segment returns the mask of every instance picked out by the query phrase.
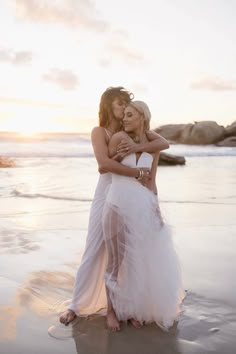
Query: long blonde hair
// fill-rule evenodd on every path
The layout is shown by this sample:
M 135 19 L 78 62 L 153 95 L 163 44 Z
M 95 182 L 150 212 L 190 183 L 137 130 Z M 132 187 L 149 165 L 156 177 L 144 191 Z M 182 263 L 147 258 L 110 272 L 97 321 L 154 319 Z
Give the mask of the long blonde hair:
M 144 129 L 149 131 L 150 127 L 151 113 L 149 108 L 147 104 L 145 102 L 137 100 L 133 101 L 132 101 L 127 105 L 132 107 L 142 115 L 143 115 L 144 119 Z

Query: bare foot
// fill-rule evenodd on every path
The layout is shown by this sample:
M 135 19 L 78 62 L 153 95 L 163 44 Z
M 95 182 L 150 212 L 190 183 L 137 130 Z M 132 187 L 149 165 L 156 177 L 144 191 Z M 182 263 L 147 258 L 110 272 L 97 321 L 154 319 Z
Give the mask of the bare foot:
M 132 318 L 132 319 L 129 320 L 133 326 L 134 327 L 138 329 L 142 327 L 142 324 L 138 321 Z
M 64 312 L 63 312 L 59 319 L 60 322 L 66 326 L 67 326 L 75 319 L 76 315 L 74 311 L 69 309 L 68 309 Z
M 113 310 L 108 311 L 107 316 L 107 324 L 108 328 L 112 330 L 113 332 L 118 331 L 120 331 L 120 325 L 115 313 L 116 312 L 112 309 Z

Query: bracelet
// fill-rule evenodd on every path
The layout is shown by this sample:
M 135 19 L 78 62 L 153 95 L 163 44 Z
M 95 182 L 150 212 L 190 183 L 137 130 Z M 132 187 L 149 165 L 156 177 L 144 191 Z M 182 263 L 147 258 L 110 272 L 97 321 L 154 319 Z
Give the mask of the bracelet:
M 139 176 L 135 177 L 138 181 L 139 180 L 143 179 L 144 175 L 144 171 L 140 169 L 138 169 L 139 174 L 137 175 Z

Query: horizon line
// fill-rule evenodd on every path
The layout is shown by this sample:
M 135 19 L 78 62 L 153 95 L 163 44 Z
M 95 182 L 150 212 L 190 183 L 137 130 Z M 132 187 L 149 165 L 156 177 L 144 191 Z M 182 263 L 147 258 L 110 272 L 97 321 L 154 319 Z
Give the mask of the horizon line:
M 91 132 L 91 130 L 85 131 L 71 130 L 67 130 L 61 131 L 63 130 L 47 131 L 29 131 L 5 130 L 0 130 L 0 134 L 8 134 L 27 135 L 47 134 L 78 134 L 83 135 L 92 133 Z M 162 124 L 156 127 L 151 129 L 152 130 L 154 130 L 166 125 L 181 125 L 194 124 L 200 122 L 214 122 L 220 126 L 227 127 L 235 123 L 236 121 L 236 120 L 232 121 L 232 123 L 225 125 L 219 123 L 215 120 L 194 120 L 193 122 L 185 123 L 170 123 Z

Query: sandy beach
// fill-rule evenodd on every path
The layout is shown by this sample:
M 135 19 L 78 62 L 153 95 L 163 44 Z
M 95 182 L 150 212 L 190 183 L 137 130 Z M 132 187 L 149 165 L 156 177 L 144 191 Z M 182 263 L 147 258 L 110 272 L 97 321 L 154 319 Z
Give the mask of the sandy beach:
M 77 318 L 73 326 L 65 327 L 58 323 L 58 316 L 68 303 L 71 296 L 75 273 L 79 264 L 85 243 L 89 209 L 97 177 L 96 165 L 93 158 L 68 158 L 58 164 L 58 159 L 47 160 L 43 158 L 38 162 L 34 159 L 17 159 L 17 168 L 1 169 L 2 184 L 0 212 L 1 216 L 0 257 L 0 354 L 19 354 L 37 353 L 124 354 L 206 354 L 210 353 L 225 354 L 234 354 L 236 346 L 236 286 L 235 275 L 236 269 L 235 178 L 236 162 L 234 157 L 214 157 L 188 157 L 186 166 L 172 167 L 160 167 L 157 176 L 158 181 L 160 205 L 166 218 L 173 228 L 174 241 L 181 260 L 186 296 L 178 323 L 168 332 L 164 332 L 155 325 L 148 325 L 138 330 L 123 322 L 121 333 L 112 333 L 106 329 L 104 317 L 95 315 L 87 318 Z

